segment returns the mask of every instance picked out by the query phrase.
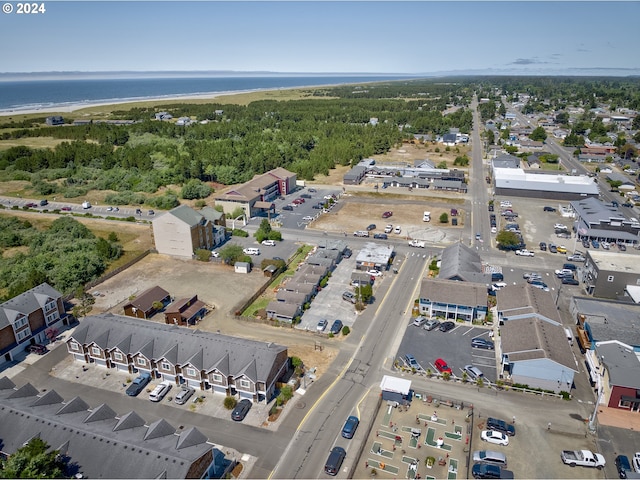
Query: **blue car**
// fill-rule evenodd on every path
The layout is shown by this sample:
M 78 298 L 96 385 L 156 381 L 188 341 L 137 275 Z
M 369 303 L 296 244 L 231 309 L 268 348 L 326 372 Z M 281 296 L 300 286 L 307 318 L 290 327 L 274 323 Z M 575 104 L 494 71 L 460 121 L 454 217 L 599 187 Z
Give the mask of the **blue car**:
M 351 439 L 354 435 L 357 428 L 359 424 L 359 419 L 355 416 L 349 416 L 346 421 L 343 428 L 341 433 L 344 438 Z

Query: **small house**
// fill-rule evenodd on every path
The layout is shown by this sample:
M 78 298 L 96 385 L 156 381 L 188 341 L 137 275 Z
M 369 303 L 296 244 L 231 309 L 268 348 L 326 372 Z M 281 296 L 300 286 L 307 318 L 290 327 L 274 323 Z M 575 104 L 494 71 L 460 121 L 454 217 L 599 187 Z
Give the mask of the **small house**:
M 169 304 L 171 300 L 170 293 L 158 286 L 155 286 L 143 292 L 124 306 L 124 312 L 126 316 L 147 319 L 154 315 L 159 310 L 163 308 Z
M 236 262 L 234 265 L 234 269 L 235 273 L 241 273 L 246 274 L 250 273 L 251 269 L 251 264 L 248 262 Z

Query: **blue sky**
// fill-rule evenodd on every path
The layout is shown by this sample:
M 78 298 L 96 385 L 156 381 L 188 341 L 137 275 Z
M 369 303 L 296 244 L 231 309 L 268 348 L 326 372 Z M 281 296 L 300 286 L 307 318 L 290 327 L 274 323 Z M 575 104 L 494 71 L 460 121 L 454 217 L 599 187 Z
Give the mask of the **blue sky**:
M 0 15 L 0 72 L 79 71 L 173 71 L 214 70 L 295 72 L 357 72 L 402 73 L 469 72 L 498 73 L 640 74 L 640 29 L 636 26 L 640 15 L 640 3 L 576 1 L 563 3 L 553 2 L 370 1 L 282 2 L 151 1 L 139 2 L 47 1 L 45 14 L 19 15 L 15 13 Z

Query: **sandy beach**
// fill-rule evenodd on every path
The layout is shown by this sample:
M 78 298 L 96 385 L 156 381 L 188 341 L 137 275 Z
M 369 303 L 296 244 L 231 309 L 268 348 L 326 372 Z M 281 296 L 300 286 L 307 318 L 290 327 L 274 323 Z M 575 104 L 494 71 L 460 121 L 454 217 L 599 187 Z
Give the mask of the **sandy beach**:
M 198 94 L 174 95 L 170 96 L 150 97 L 145 97 L 122 99 L 115 99 L 102 102 L 80 102 L 61 105 L 54 105 L 47 107 L 4 110 L 0 110 L 0 116 L 25 115 L 43 113 L 70 113 L 88 108 L 128 104 L 135 104 L 143 102 L 169 102 L 187 100 L 211 100 L 221 96 L 236 95 L 260 91 L 283 90 L 283 89 L 263 89 L 243 90 Z

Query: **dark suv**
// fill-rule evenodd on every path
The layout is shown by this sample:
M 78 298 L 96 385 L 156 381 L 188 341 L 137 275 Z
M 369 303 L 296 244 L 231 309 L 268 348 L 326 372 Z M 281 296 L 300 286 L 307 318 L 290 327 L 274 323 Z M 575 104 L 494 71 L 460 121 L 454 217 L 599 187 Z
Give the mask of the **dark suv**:
M 343 328 L 343 324 L 341 320 L 337 319 L 333 323 L 330 329 L 330 333 L 334 335 L 338 335 L 342 329 Z
M 41 344 L 34 344 L 26 347 L 26 351 L 29 353 L 35 353 L 39 355 L 43 355 L 47 353 L 48 352 L 47 347 Z
M 510 436 L 515 436 L 515 426 L 508 424 L 503 420 L 498 419 L 489 417 L 486 422 L 487 429 L 492 430 L 498 431 Z
M 625 455 L 619 455 L 615 458 L 615 462 L 619 477 L 619 478 L 623 479 L 627 479 L 627 472 L 632 471 L 631 464 L 630 466 L 629 458 Z
M 325 473 L 333 476 L 337 475 L 338 472 L 346 456 L 346 452 L 344 448 L 336 446 L 332 449 L 326 462 L 324 468 Z

